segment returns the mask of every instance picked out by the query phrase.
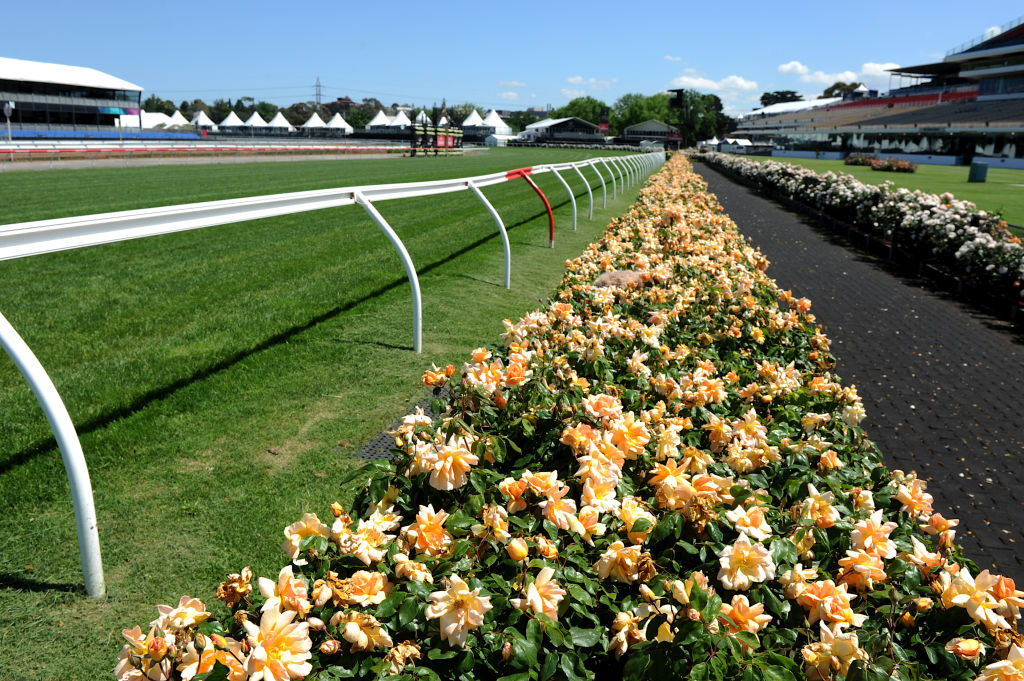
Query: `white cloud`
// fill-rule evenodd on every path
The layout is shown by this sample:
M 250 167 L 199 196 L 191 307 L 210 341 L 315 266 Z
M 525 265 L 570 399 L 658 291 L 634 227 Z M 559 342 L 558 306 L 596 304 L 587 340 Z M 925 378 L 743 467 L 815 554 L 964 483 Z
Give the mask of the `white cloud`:
M 507 88 L 523 88 L 527 87 L 527 83 L 520 81 L 510 81 L 502 80 L 498 83 L 500 87 Z
M 830 73 L 819 70 L 812 70 L 807 66 L 795 60 L 778 66 L 778 72 L 786 75 L 797 76 L 802 83 L 818 86 L 822 88 L 828 87 L 838 81 L 847 82 L 863 82 L 868 88 L 883 89 L 888 86 L 889 78 L 888 70 L 899 66 L 894 63 L 863 63 L 858 73 L 851 70 Z
M 617 82 L 618 78 L 614 78 L 610 81 L 593 77 L 585 78 L 581 76 L 574 76 L 565 79 L 569 84 L 586 87 L 590 91 L 595 91 L 609 89 L 613 82 Z
M 682 58 L 680 57 L 675 56 L 665 55 L 664 59 L 673 62 L 678 62 L 682 61 Z
M 559 91 L 563 96 L 569 99 L 573 99 L 584 96 L 587 94 L 585 90 L 568 88 L 563 88 Z
M 714 92 L 743 91 L 757 90 L 758 86 L 755 81 L 750 81 L 736 75 L 731 75 L 717 81 L 702 76 L 692 75 L 682 75 L 672 80 L 671 84 L 677 88 L 690 88 L 698 90 L 706 90 Z
M 519 93 L 514 91 L 506 91 L 498 94 L 498 97 L 503 100 L 510 101 L 518 101 L 519 97 Z
M 531 99 L 535 99 L 537 98 L 537 94 L 535 93 L 531 93 L 530 95 Z

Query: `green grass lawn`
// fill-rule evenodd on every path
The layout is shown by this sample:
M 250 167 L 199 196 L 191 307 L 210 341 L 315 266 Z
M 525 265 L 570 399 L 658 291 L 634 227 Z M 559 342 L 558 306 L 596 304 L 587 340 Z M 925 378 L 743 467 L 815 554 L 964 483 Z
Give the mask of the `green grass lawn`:
M 120 630 L 154 620 L 158 603 L 173 604 L 185 593 L 214 606 L 212 594 L 225 575 L 250 564 L 257 575 L 274 577 L 283 563 L 281 530 L 307 510 L 329 516 L 328 504 L 350 496 L 336 481 L 355 464 L 352 453 L 424 395 L 420 375 L 432 363 L 461 365 L 473 347 L 499 341 L 503 317 L 518 318 L 552 290 L 565 266 L 636 198 L 636 186 L 601 210 L 599 188 L 593 221 L 586 219 L 586 190 L 575 173 L 566 175 L 580 203 L 579 231 L 572 232 L 568 196 L 554 175 L 535 178 L 556 209 L 556 248 L 548 249 L 547 218 L 537 197 L 522 180 L 484 190 L 511 230 L 512 290 L 503 289 L 503 249 L 492 218 L 468 192 L 377 205 L 407 245 L 420 276 L 424 308 L 423 354 L 411 353 L 411 295 L 400 260 L 376 225 L 356 206 L 193 231 L 0 263 L 4 295 L 0 310 L 33 348 L 64 398 L 80 434 L 95 492 L 108 596 L 100 602 L 84 596 L 71 500 L 61 460 L 28 387 L 7 357 L 0 358 L 0 538 L 0 680 L 109 678 L 121 644 Z M 86 213 L 326 187 L 474 175 L 528 165 L 590 157 L 594 151 L 494 150 L 483 155 L 446 159 L 379 159 L 213 166 L 10 172 L 0 178 L 7 201 L 0 205 L 0 224 Z
M 958 199 L 971 201 L 983 210 L 1000 213 L 1007 221 L 1015 225 L 1024 226 L 1024 170 L 997 168 L 989 168 L 986 183 L 967 183 L 969 168 L 965 166 L 944 166 L 919 164 L 915 173 L 899 173 L 875 171 L 865 166 L 847 166 L 840 160 L 789 158 L 772 158 L 749 156 L 752 161 L 772 160 L 799 165 L 821 173 L 830 171 L 849 174 L 866 183 L 879 184 L 885 181 L 892 182 L 895 186 L 916 189 L 935 194 L 950 192 Z

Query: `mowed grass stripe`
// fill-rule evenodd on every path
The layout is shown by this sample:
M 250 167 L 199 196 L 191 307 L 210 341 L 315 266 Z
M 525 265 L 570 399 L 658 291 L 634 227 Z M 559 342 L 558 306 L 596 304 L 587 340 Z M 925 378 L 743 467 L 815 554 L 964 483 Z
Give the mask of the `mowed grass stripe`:
M 0 399 L 6 408 L 0 440 L 0 531 L 5 547 L 0 556 L 0 679 L 91 679 L 108 677 L 121 642 L 117 631 L 155 618 L 154 606 L 190 593 L 208 602 L 222 576 L 250 564 L 258 575 L 273 576 L 280 564 L 281 529 L 307 509 L 325 513 L 329 502 L 349 496 L 334 481 L 354 465 L 351 453 L 424 394 L 418 377 L 431 362 L 462 364 L 471 348 L 498 340 L 503 317 L 518 318 L 550 292 L 562 274 L 564 259 L 574 257 L 636 196 L 633 190 L 601 211 L 599 189 L 594 221 L 586 221 L 586 191 L 579 179 L 567 175 L 580 203 L 580 231 L 572 233 L 568 198 L 556 177 L 544 175 L 535 178 L 556 207 L 556 249 L 547 248 L 547 219 L 537 198 L 523 181 L 484 190 L 509 225 L 513 252 L 512 291 L 503 289 L 503 252 L 495 225 L 483 206 L 468 193 L 378 205 L 405 241 L 419 272 L 424 298 L 424 354 L 411 353 L 411 297 L 402 264 L 376 226 L 356 207 L 216 228 L 0 264 L 6 297 L 2 310 L 26 338 L 58 384 L 77 423 L 95 423 L 81 438 L 95 488 L 109 599 L 98 603 L 79 593 L 81 578 L 70 497 L 58 451 L 46 445 L 49 430 L 21 377 L 6 359 L 0 363 Z M 452 177 L 488 171 L 456 171 Z

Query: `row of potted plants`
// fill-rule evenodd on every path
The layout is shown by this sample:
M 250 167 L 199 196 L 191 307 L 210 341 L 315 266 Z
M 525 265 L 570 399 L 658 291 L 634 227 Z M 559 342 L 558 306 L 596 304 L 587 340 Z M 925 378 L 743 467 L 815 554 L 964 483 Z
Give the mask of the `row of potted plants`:
M 819 210 L 868 234 L 890 242 L 895 249 L 919 260 L 931 260 L 955 276 L 961 276 L 999 295 L 1019 295 L 1021 280 L 1024 276 L 1024 245 L 999 216 L 979 209 L 972 202 L 957 200 L 950 192 L 937 195 L 895 187 L 887 182 L 876 185 L 866 184 L 849 175 L 830 172 L 820 174 L 800 166 L 772 161 L 759 162 L 724 154 L 704 154 L 700 160 L 740 176 L 760 187 L 774 191 Z
M 810 301 L 779 290 L 765 272 L 768 262 L 745 242 L 684 157 L 676 156 L 642 189 L 635 205 L 578 258 L 568 262 L 565 278 L 545 306 L 506 326 L 501 344 L 476 350 L 463 366 L 430 367 L 422 380 L 435 391 L 437 418 L 413 412 L 395 430 L 395 461 L 373 463 L 352 474 L 358 489 L 350 509 L 334 503 L 323 519 L 309 512 L 284 529 L 281 573 L 257 578 L 245 566 L 220 584 L 213 604 L 186 595 L 174 606 L 161 606 L 150 625 L 127 630 L 115 673 L 117 679 L 488 679 L 544 681 L 551 679 L 1007 679 L 1024 672 L 1017 622 L 1023 595 L 1009 579 L 976 570 L 953 542 L 957 522 L 933 512 L 931 495 L 913 473 L 889 472 L 857 424 L 865 415 L 857 392 L 834 375 L 828 339 L 815 323 Z

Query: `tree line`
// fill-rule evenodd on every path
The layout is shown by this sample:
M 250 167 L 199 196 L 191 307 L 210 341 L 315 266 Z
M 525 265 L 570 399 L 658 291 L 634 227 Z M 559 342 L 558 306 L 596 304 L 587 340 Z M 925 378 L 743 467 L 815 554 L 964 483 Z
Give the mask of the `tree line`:
M 620 135 L 626 127 L 652 119 L 683 128 L 684 139 L 695 141 L 722 134 L 735 127 L 734 121 L 723 113 L 722 101 L 716 96 L 689 90 L 682 92 L 681 100 L 674 100 L 671 93 L 660 93 L 649 96 L 637 93 L 625 94 L 610 104 L 590 96 L 576 98 L 559 108 L 541 113 L 529 110 L 510 112 L 502 118 L 516 133 L 543 117 L 559 118 L 576 117 L 595 123 L 608 122 L 610 135 Z M 393 103 L 388 107 L 378 99 L 369 96 L 360 102 L 325 102 L 319 105 L 312 101 L 298 102 L 285 107 L 248 97 L 215 99 L 209 104 L 200 99 L 186 100 L 176 103 L 152 93 L 142 104 L 143 110 L 171 115 L 177 109 L 190 120 L 201 110 L 217 123 L 233 111 L 244 121 L 256 111 L 267 122 L 280 111 L 292 125 L 300 126 L 316 112 L 325 121 L 339 112 L 353 128 L 363 128 L 381 109 L 412 106 L 412 118 L 422 110 L 432 117 L 440 108 Z M 444 107 L 452 125 L 459 126 L 474 109 L 482 113 L 486 109 L 468 102 Z

